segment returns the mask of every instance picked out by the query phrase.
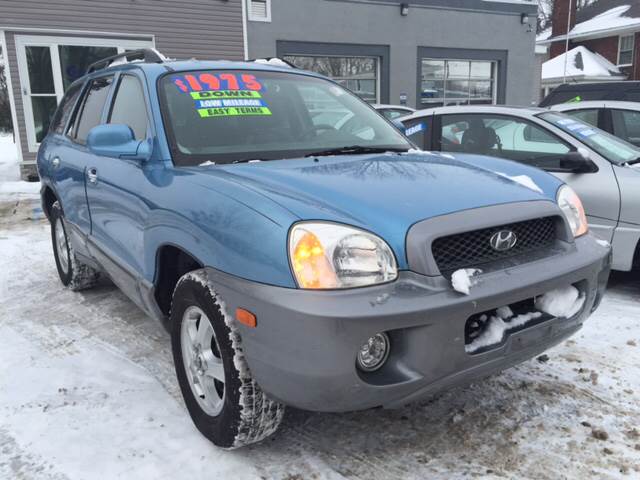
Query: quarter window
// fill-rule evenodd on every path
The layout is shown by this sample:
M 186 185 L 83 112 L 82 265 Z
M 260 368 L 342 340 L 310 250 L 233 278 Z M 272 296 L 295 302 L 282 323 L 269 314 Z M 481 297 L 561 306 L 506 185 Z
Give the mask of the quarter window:
M 133 131 L 136 140 L 141 140 L 146 138 L 147 134 L 148 122 L 143 89 L 138 79 L 131 75 L 123 75 L 120 80 L 108 123 L 128 125 Z
M 441 150 L 446 151 L 472 153 L 489 155 L 513 160 L 522 163 L 550 170 L 556 170 L 560 168 L 560 159 L 571 150 L 570 146 L 539 126 L 518 118 L 496 115 L 468 114 L 470 115 L 448 115 L 442 116 L 441 138 Z
M 630 65 L 633 63 L 634 43 L 634 35 L 619 36 L 619 46 L 618 65 Z
M 77 123 L 76 131 L 74 136 L 77 141 L 81 143 L 85 143 L 89 131 L 94 127 L 100 124 L 105 103 L 111 85 L 113 81 L 113 76 L 97 78 L 91 81 L 84 99 Z
M 495 104 L 495 80 L 496 62 L 486 61 L 478 61 L 431 59 L 423 58 L 421 65 L 421 79 L 420 104 L 434 106 L 441 105 L 481 104 Z
M 56 133 L 60 134 L 64 134 L 64 129 L 72 113 L 77 100 L 81 93 L 83 84 L 79 83 L 69 89 L 63 98 L 56 112 L 51 124 L 51 130 Z

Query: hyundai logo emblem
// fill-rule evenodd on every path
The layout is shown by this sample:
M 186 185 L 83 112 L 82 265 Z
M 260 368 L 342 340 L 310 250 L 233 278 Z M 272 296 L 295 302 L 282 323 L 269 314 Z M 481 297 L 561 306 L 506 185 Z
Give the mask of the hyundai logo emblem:
M 500 252 L 510 250 L 516 245 L 517 241 L 517 236 L 513 231 L 509 230 L 501 230 L 492 235 L 489 241 L 490 244 L 493 249 Z

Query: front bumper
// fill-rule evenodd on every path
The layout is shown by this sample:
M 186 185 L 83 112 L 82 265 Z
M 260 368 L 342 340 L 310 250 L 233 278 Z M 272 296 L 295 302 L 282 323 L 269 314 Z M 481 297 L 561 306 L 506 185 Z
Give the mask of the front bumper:
M 403 272 L 396 282 L 379 286 L 339 291 L 316 291 L 289 289 L 250 282 L 209 269 L 209 277 L 224 300 L 230 315 L 240 306 L 257 315 L 257 329 L 240 325 L 244 351 L 253 376 L 266 393 L 288 405 L 314 411 L 348 411 L 380 406 L 392 408 L 427 397 L 440 390 L 468 382 L 504 369 L 537 355 L 576 332 L 598 304 L 606 287 L 610 267 L 611 249 L 601 245 L 589 234 L 578 239 L 562 254 L 484 274 L 468 296 L 454 292 L 446 278 Z M 510 334 L 502 344 L 492 350 L 474 355 L 466 354 L 464 328 L 466 320 L 472 315 L 521 301 L 570 284 L 577 285 L 587 298 L 581 312 L 571 319 L 553 318 Z M 356 368 L 356 351 L 371 335 L 387 331 L 391 339 L 391 354 L 384 367 L 378 371 L 364 374 Z

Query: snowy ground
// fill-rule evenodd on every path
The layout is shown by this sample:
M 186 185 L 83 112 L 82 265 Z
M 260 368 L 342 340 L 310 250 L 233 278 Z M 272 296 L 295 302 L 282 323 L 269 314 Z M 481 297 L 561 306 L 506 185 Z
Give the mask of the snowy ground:
M 474 385 L 449 392 L 432 401 L 393 411 L 376 410 L 347 414 L 316 414 L 289 410 L 279 434 L 262 444 L 234 452 L 220 451 L 203 439 L 192 425 L 183 406 L 174 375 L 168 335 L 109 283 L 89 292 L 73 293 L 63 289 L 58 281 L 51 251 L 48 224 L 33 219 L 33 201 L 22 199 L 0 207 L 0 468 L 1 479 L 170 479 L 191 478 L 299 480 L 304 479 L 427 479 L 484 478 L 550 479 L 573 478 L 638 478 L 640 474 L 640 341 L 640 276 L 616 275 L 601 308 L 578 335 L 547 353 L 548 359 L 533 360 Z

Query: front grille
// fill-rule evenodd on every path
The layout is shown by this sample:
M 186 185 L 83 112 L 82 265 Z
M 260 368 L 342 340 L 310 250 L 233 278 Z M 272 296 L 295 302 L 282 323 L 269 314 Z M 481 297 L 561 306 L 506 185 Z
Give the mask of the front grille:
M 556 231 L 555 226 L 557 217 L 545 217 L 536 219 L 482 229 L 438 238 L 432 244 L 432 254 L 441 273 L 446 274 L 458 269 L 472 267 L 531 252 L 551 246 L 556 238 Z M 517 240 L 515 246 L 505 251 L 495 250 L 490 243 L 491 237 L 497 232 L 508 229 L 516 234 Z

